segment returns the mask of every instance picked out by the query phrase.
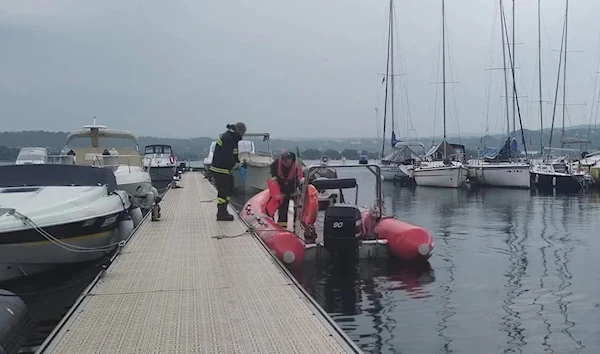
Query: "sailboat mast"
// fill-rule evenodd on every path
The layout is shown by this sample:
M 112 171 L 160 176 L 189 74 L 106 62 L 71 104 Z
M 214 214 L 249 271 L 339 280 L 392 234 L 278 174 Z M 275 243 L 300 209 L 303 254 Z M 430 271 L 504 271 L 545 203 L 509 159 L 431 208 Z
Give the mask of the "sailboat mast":
M 394 111 L 395 113 L 394 104 L 394 81 L 395 77 L 394 68 L 394 52 L 393 48 L 394 44 L 394 15 L 393 0 L 390 0 L 390 56 L 391 86 L 390 84 L 391 92 L 390 96 L 391 102 L 391 119 L 392 135 L 395 131 L 395 122 Z
M 564 41 L 564 49 L 563 72 L 563 93 L 562 122 L 561 143 L 561 147 L 564 147 L 564 144 L 562 143 L 565 133 L 565 128 L 566 106 L 566 85 L 567 53 L 568 47 L 567 49 L 568 33 L 568 5 L 570 1 L 566 0 L 565 16 Z
M 446 1 L 442 0 L 442 71 L 443 77 L 442 81 L 443 95 L 443 145 L 444 143 L 443 157 L 444 161 L 447 157 L 446 140 L 446 79 L 445 56 L 445 2 Z
M 515 48 L 515 0 L 512 0 L 512 48 L 511 63 L 511 67 L 514 68 L 516 59 L 515 60 L 516 55 Z M 515 98 L 513 94 L 512 102 L 513 130 L 513 135 L 511 136 L 515 137 L 516 131 L 516 96 Z M 514 77 L 513 80 L 513 84 L 515 84 L 514 81 Z
M 499 0 L 500 12 L 500 26 L 502 38 L 503 67 L 504 77 L 505 100 L 506 112 L 507 137 L 510 137 L 510 120 L 509 105 L 508 86 L 506 55 L 506 50 L 505 25 L 503 1 Z M 509 150 L 509 159 L 510 157 L 510 148 Z
M 539 78 L 538 83 L 539 99 L 540 121 L 540 152 L 543 153 L 543 114 L 542 91 L 542 75 L 541 52 L 541 0 L 538 0 L 538 76 Z
M 386 137 L 386 130 L 388 99 L 389 76 L 390 62 L 391 37 L 392 29 L 392 18 L 391 20 L 392 12 L 393 0 L 390 0 L 390 10 L 389 17 L 388 36 L 387 51 L 386 66 L 386 73 L 384 77 L 385 82 L 386 86 L 385 88 L 384 109 L 383 130 L 382 145 L 381 158 L 383 159 L 385 153 Z

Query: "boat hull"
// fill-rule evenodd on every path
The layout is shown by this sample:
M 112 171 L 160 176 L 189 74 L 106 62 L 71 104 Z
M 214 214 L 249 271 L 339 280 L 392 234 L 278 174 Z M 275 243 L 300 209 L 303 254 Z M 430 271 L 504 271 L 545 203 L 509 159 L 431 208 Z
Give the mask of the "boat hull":
M 541 191 L 554 191 L 565 193 L 577 193 L 586 187 L 586 182 L 583 176 L 566 174 L 557 174 L 534 172 L 530 172 L 531 184 Z
M 530 184 L 531 180 L 530 175 L 530 166 L 527 164 L 513 164 L 509 163 L 503 164 L 487 164 L 483 164 L 475 165 L 470 167 L 472 179 L 473 182 L 481 186 L 517 188 L 522 188 L 526 189 L 530 188 Z
M 158 190 L 160 194 L 164 194 L 164 193 L 172 182 L 173 182 L 173 178 L 176 174 L 176 170 L 175 166 L 162 166 L 158 167 L 150 167 L 150 174 L 152 185 Z
M 247 165 L 247 174 L 246 181 L 243 180 L 238 170 L 231 171 L 234 178 L 234 185 L 237 190 L 246 191 L 257 191 L 263 190 L 267 188 L 267 181 L 271 178 L 269 166 L 257 166 Z
M 417 186 L 439 187 L 448 188 L 459 188 L 463 187 L 467 178 L 468 170 L 463 166 L 449 166 L 447 167 L 436 167 L 416 168 L 414 171 L 414 176 Z

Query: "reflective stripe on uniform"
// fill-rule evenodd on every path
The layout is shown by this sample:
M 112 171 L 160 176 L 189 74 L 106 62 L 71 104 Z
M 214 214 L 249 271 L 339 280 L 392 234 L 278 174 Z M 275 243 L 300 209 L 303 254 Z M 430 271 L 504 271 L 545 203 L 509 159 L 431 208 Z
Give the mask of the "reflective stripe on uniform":
M 217 204 L 225 204 L 227 202 L 226 199 L 218 197 L 217 200 Z
M 227 201 L 231 200 L 231 198 L 232 197 L 228 196 L 226 197 Z
M 238 154 L 238 149 L 234 149 L 233 152 L 234 154 Z
M 280 221 L 276 223 L 278 224 L 278 225 L 282 227 L 287 227 L 287 222 Z
M 216 167 L 212 166 L 209 169 L 210 171 L 223 174 L 230 174 L 230 171 L 226 169 Z
M 223 145 L 221 136 L 216 140 L 216 144 L 222 147 L 222 145 Z

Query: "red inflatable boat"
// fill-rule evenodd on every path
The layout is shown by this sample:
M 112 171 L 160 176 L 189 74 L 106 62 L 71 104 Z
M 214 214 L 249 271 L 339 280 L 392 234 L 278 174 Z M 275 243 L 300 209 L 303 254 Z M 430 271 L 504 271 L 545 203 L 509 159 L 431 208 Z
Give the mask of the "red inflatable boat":
M 274 254 L 283 262 L 290 265 L 300 265 L 313 249 L 324 249 L 328 255 L 341 255 L 358 254 L 362 257 L 370 258 L 390 255 L 400 260 L 408 262 L 418 262 L 425 261 L 432 255 L 434 244 L 432 238 L 426 230 L 390 217 L 381 216 L 381 184 L 379 165 L 342 165 L 335 168 L 348 168 L 355 167 L 368 168 L 376 177 L 376 188 L 375 205 L 369 209 L 356 207 L 358 196 L 358 185 L 355 178 L 319 178 L 311 180 L 311 175 L 323 166 L 310 167 L 305 174 L 311 183 L 304 185 L 296 202 L 301 202 L 296 211 L 300 218 L 294 225 L 295 233 L 278 225 L 266 209 L 271 199 L 269 189 L 262 191 L 250 199 L 244 206 L 240 213 L 241 218 L 253 228 L 255 232 Z M 341 197 L 340 203 L 333 203 L 327 206 L 326 210 L 317 217 L 318 207 L 318 192 L 333 189 L 339 190 Z M 342 193 L 343 189 L 356 189 L 356 195 L 354 204 L 344 202 Z M 376 252 L 383 248 L 386 252 Z

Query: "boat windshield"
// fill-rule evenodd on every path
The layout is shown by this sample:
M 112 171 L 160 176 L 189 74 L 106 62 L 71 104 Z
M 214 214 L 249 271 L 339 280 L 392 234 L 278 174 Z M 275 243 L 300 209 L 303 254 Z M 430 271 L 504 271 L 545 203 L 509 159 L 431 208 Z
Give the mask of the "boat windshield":
M 145 154 L 171 154 L 172 150 L 170 146 L 156 145 L 152 146 L 147 146 L 145 149 Z

